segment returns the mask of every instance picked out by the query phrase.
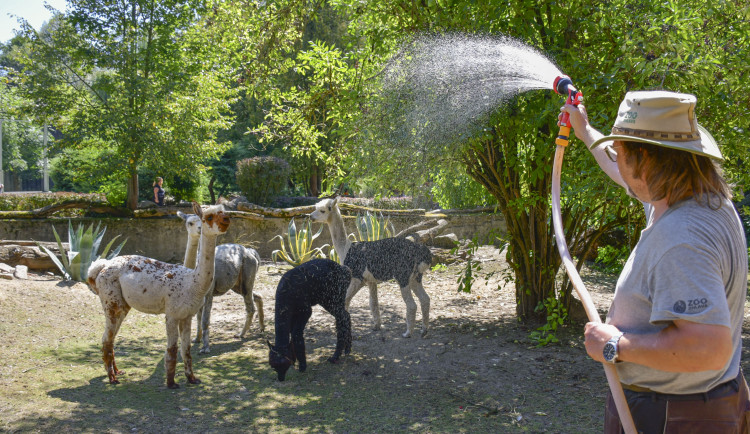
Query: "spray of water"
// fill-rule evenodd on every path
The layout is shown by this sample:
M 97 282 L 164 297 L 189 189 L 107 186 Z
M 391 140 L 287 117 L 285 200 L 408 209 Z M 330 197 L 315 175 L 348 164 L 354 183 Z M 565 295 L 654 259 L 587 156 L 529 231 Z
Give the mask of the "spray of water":
M 551 89 L 555 78 L 563 74 L 550 60 L 537 50 L 511 38 L 456 34 L 441 35 L 421 35 L 404 44 L 387 65 L 381 77 L 382 88 L 374 113 L 379 118 L 375 123 L 380 129 L 379 134 L 387 136 L 386 140 L 392 144 L 406 143 L 446 144 L 469 138 L 486 126 L 489 116 L 507 100 L 518 93 L 536 89 Z

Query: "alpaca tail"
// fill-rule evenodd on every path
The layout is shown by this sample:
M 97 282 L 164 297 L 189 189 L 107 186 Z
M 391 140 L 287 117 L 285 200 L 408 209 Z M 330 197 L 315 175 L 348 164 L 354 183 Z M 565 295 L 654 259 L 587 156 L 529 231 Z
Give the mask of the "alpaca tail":
M 87 283 L 89 288 L 94 294 L 98 295 L 99 293 L 98 289 L 96 286 L 96 279 L 98 275 L 107 263 L 107 259 L 99 259 L 92 263 L 88 270 L 88 274 Z

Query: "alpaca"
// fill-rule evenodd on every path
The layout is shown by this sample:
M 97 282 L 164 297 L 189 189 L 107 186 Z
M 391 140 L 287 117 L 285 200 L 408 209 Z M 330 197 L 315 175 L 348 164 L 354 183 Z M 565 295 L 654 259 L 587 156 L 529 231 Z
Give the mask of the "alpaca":
M 230 221 L 221 206 L 212 206 L 203 211 L 195 201 L 192 209 L 201 220 L 200 253 L 195 270 L 137 255 L 119 256 L 111 260 L 98 259 L 90 266 L 87 282 L 91 290 L 100 297 L 105 316 L 105 329 L 102 339 L 103 360 L 110 384 L 118 384 L 117 375 L 122 375 L 115 363 L 113 344 L 122 322 L 131 308 L 150 314 L 166 314 L 167 347 L 165 357 L 165 365 L 168 389 L 180 388 L 174 379 L 177 359 L 178 337 L 181 341 L 180 350 L 188 382 L 192 384 L 200 383 L 193 373 L 190 349 L 190 330 L 192 317 L 202 305 L 214 276 L 214 249 L 217 237 L 227 231 Z
M 263 300 L 259 294 L 253 292 L 255 278 L 260 265 L 260 256 L 256 251 L 237 244 L 223 244 L 215 247 L 215 277 L 212 285 L 214 289 L 207 293 L 204 304 L 196 314 L 197 330 L 196 339 L 192 342 L 203 343 L 198 353 L 210 353 L 209 340 L 210 312 L 211 313 L 213 297 L 222 295 L 232 290 L 243 297 L 245 305 L 246 315 L 244 326 L 235 337 L 244 338 L 250 328 L 257 306 L 259 323 L 261 332 L 265 330 L 264 323 Z M 201 228 L 200 219 L 195 215 L 187 214 L 177 211 L 177 216 L 184 220 L 188 235 L 188 241 L 183 265 L 188 268 L 194 268 Z
M 430 298 L 422 286 L 422 274 L 430 267 L 432 255 L 427 247 L 402 238 L 389 238 L 377 241 L 361 242 L 352 242 L 346 235 L 343 219 L 337 204 L 338 198 L 325 199 L 316 204 L 315 211 L 310 215 L 311 221 L 327 223 L 334 246 L 341 259 L 341 263 L 352 270 L 352 279 L 346 295 L 346 304 L 347 310 L 352 299 L 364 284 L 368 284 L 370 295 L 370 309 L 373 320 L 373 330 L 380 330 L 381 324 L 377 292 L 377 284 L 394 278 L 399 285 L 402 297 L 406 304 L 406 320 L 407 328 L 402 337 L 410 337 L 413 331 L 417 306 L 411 293 L 414 292 L 420 301 L 422 316 L 422 337 L 427 335 L 429 323 Z
M 269 364 L 277 373 L 279 381 L 284 381 L 287 370 L 299 359 L 299 372 L 304 372 L 307 366 L 303 330 L 312 314 L 312 306 L 318 304 L 335 317 L 337 337 L 335 352 L 327 361 L 337 363 L 342 353 L 350 354 L 352 341 L 350 316 L 345 307 L 345 295 L 351 279 L 351 273 L 349 269 L 328 259 L 315 259 L 304 263 L 286 272 L 282 277 L 277 288 L 275 302 L 275 345 L 268 342 L 269 350 Z

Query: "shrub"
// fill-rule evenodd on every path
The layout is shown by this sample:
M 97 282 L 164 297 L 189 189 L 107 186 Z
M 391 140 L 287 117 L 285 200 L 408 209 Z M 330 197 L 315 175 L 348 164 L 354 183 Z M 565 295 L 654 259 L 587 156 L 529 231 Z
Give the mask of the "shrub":
M 60 203 L 71 200 L 81 200 L 93 202 L 101 202 L 105 200 L 103 194 L 91 193 L 77 193 L 55 192 L 53 193 L 15 194 L 4 194 L 0 195 L 0 211 L 28 211 Z M 81 214 L 84 210 L 63 210 L 57 215 L 61 215 L 70 212 Z
M 289 164 L 281 158 L 268 156 L 261 156 L 244 159 L 237 162 L 237 168 L 236 177 L 238 186 L 249 202 L 261 205 L 268 205 L 277 196 L 281 194 L 287 182 L 290 171 Z

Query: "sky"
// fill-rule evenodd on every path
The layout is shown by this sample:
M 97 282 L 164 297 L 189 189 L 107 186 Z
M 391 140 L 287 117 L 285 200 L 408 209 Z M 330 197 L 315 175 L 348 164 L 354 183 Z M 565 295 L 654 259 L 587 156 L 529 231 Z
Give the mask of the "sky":
M 44 6 L 45 2 L 58 10 L 65 11 L 66 7 L 66 0 L 0 0 L 0 42 L 4 43 L 11 39 L 14 35 L 13 29 L 18 30 L 20 27 L 17 18 L 8 15 L 18 16 L 27 20 L 35 29 L 39 30 L 43 23 L 47 21 L 51 18 L 51 14 Z

